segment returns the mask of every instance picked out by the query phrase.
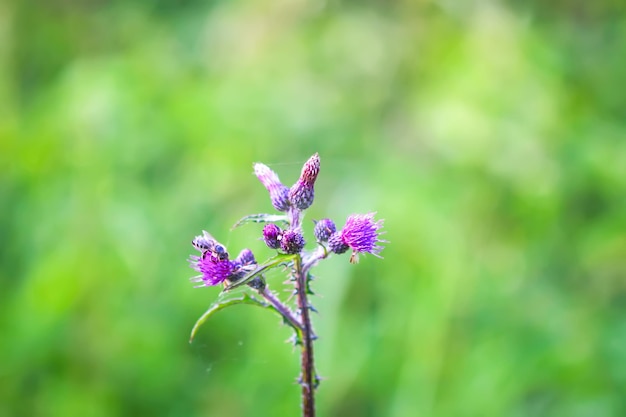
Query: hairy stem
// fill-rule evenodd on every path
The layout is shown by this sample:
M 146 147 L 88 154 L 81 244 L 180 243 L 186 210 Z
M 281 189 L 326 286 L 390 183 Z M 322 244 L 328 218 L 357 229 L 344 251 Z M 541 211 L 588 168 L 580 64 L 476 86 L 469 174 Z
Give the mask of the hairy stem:
M 313 341 L 314 337 L 310 317 L 307 289 L 306 274 L 303 272 L 302 261 L 298 254 L 294 262 L 294 271 L 296 280 L 297 302 L 301 317 L 300 321 L 303 327 L 302 332 L 301 370 L 300 381 L 302 389 L 302 403 L 303 417 L 315 417 L 314 393 L 317 383 L 317 378 L 315 374 L 314 367 Z
M 327 257 L 328 255 L 328 251 L 323 245 L 319 245 L 315 251 L 307 258 L 303 260 L 302 273 L 306 276 L 309 270 L 310 269 L 317 264 L 318 261 Z
M 302 212 L 298 209 L 292 206 L 291 208 L 290 206 L 288 213 L 288 217 L 291 230 L 292 229 L 298 229 L 302 226 L 300 225 L 301 221 L 301 216 Z
M 304 332 L 304 327 L 302 324 L 290 309 L 278 299 L 274 293 L 270 291 L 266 286 L 258 290 L 259 294 L 263 296 L 283 317 L 287 321 L 289 322 L 294 329 L 298 329 L 302 332 Z

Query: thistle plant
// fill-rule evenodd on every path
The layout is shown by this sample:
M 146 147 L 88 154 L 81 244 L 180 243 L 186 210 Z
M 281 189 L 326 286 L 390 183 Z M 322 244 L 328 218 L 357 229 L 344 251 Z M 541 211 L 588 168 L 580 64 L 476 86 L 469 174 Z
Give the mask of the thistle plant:
M 280 214 L 258 214 L 246 216 L 236 223 L 233 228 L 252 223 L 265 223 L 262 232 L 262 238 L 268 248 L 277 252 L 264 262 L 258 263 L 255 256 L 250 249 L 244 249 L 232 260 L 227 248 L 206 231 L 192 240 L 192 245 L 201 253 L 190 257 L 190 266 L 201 274 L 190 279 L 198 283 L 197 287 L 222 285 L 223 289 L 218 299 L 197 321 L 191 332 L 191 342 L 200 326 L 216 312 L 235 304 L 250 304 L 274 311 L 293 329 L 292 343 L 301 348 L 301 372 L 298 381 L 301 386 L 302 416 L 313 417 L 315 413 L 314 395 L 320 379 L 315 371 L 313 348 L 313 343 L 317 338 L 313 329 L 310 313 L 316 311 L 308 299 L 313 295 L 311 284 L 313 277 L 311 270 L 317 263 L 333 254 L 342 254 L 351 251 L 350 262 L 357 263 L 359 254 L 369 253 L 380 258 L 381 244 L 387 242 L 380 238 L 383 221 L 374 219 L 374 213 L 349 215 L 342 229 L 338 230 L 331 219 L 325 218 L 314 222 L 313 233 L 317 247 L 307 251 L 302 226 L 304 212 L 313 204 L 315 193 L 314 186 L 320 170 L 320 159 L 316 152 L 303 166 L 300 177 L 291 188 L 282 184 L 277 174 L 261 162 L 254 164 L 254 173 L 269 193 L 272 205 Z M 273 268 L 280 268 L 287 271 L 296 301 L 293 309 L 275 293 L 271 290 L 264 274 Z M 250 288 L 238 296 L 232 296 L 233 288 Z

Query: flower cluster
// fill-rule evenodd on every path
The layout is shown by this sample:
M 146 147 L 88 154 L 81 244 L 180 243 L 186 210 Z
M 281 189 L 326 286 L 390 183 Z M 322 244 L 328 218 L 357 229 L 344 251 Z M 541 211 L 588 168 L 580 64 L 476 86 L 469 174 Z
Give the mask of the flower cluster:
M 340 254 L 346 252 L 349 248 L 353 251 L 350 259 L 352 263 L 358 262 L 358 253 L 370 253 L 378 257 L 383 248 L 379 243 L 387 242 L 378 238 L 380 234 L 379 230 L 383 225 L 383 220 L 374 221 L 374 213 L 364 214 L 365 215 L 356 214 L 348 216 L 347 220 L 344 226 L 340 231 L 332 233 L 328 238 L 329 249 L 334 253 Z
M 263 239 L 267 246 L 284 254 L 301 255 L 313 264 L 318 260 L 326 257 L 330 253 L 341 254 L 353 250 L 349 262 L 356 262 L 360 253 L 370 253 L 379 257 L 383 248 L 380 244 L 387 241 L 380 239 L 383 220 L 374 220 L 374 213 L 349 215 L 342 229 L 337 230 L 334 222 L 327 218 L 315 222 L 314 233 L 317 242 L 323 250 L 308 254 L 304 254 L 305 239 L 302 233 L 301 221 L 303 212 L 313 204 L 315 194 L 314 187 L 320 168 L 320 158 L 316 152 L 303 166 L 299 179 L 290 187 L 283 185 L 277 174 L 267 166 L 261 163 L 254 164 L 254 173 L 269 193 L 272 205 L 276 210 L 287 213 L 280 225 L 268 222 L 262 230 Z M 201 274 L 191 280 L 203 283 L 199 286 L 212 286 L 227 282 L 236 282 L 257 265 L 254 255 L 249 249 L 244 249 L 235 260 L 229 260 L 227 249 L 205 231 L 204 234 L 195 238 L 192 243 L 195 248 L 200 251 L 202 255 L 190 257 L 191 266 Z
M 213 286 L 228 281 L 234 282 L 241 278 L 256 266 L 256 261 L 252 252 L 248 249 L 243 249 L 235 260 L 228 260 L 228 254 L 224 257 L 210 249 L 201 249 L 201 256 L 191 255 L 189 259 L 191 267 L 202 274 L 190 279 L 194 282 L 201 282 L 200 286 Z

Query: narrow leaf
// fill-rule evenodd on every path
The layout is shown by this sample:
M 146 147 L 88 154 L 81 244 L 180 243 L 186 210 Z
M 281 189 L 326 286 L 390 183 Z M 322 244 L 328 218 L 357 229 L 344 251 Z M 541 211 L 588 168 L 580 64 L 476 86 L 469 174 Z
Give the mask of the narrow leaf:
M 283 215 L 260 213 L 262 214 L 255 214 L 246 216 L 241 219 L 231 227 L 231 230 L 248 223 L 256 223 L 273 222 L 277 222 L 281 221 L 283 222 L 287 222 L 287 216 Z
M 296 255 L 288 254 L 278 254 L 271 258 L 270 258 L 263 263 L 256 266 L 256 268 L 252 270 L 242 277 L 242 278 L 226 287 L 222 292 L 227 292 L 242 285 L 246 284 L 258 275 L 266 271 L 283 263 L 293 260 Z
M 192 342 L 200 326 L 206 322 L 213 314 L 230 306 L 240 304 L 249 304 L 254 305 L 265 308 L 269 308 L 274 309 L 271 305 L 254 298 L 247 294 L 243 294 L 240 298 L 234 298 L 224 301 L 218 301 L 212 304 L 210 308 L 198 319 L 192 329 L 190 339 L 190 343 Z

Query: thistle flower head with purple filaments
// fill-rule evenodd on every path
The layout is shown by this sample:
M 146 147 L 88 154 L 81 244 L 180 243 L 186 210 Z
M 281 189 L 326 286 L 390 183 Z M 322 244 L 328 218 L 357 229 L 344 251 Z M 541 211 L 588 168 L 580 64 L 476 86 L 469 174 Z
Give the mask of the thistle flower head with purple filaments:
M 201 256 L 191 255 L 189 261 L 192 268 L 201 273 L 201 275 L 192 278 L 192 281 L 204 283 L 198 286 L 212 286 L 220 284 L 226 280 L 232 275 L 234 268 L 233 263 L 227 259 L 222 259 L 210 251 L 204 251 Z
M 348 248 L 352 249 L 353 253 L 350 259 L 352 263 L 358 262 L 358 253 L 370 253 L 381 258 L 380 253 L 384 248 L 378 244 L 387 242 L 379 238 L 382 233 L 378 230 L 383 226 L 383 220 L 374 220 L 374 213 L 366 214 L 355 214 L 348 216 L 346 223 L 342 229 L 338 232 L 333 233 L 329 239 L 329 248 L 335 253 L 344 253 Z

